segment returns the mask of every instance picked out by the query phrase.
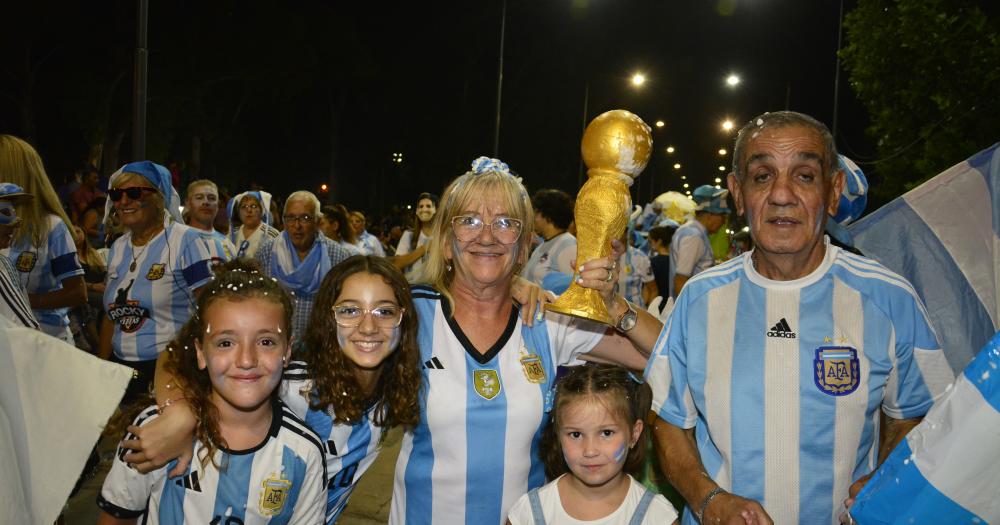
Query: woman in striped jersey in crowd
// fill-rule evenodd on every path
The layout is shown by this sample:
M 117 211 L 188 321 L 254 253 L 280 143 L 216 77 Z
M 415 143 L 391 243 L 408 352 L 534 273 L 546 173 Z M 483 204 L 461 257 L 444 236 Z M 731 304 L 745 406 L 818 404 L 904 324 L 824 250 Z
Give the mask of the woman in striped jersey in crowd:
M 16 270 L 22 288 L 27 291 L 30 305 L 42 331 L 73 345 L 74 341 L 69 326 L 69 309 L 86 303 L 87 298 L 83 269 L 80 264 L 70 230 L 71 223 L 60 203 L 45 171 L 41 158 L 30 144 L 12 135 L 0 135 L 0 181 L 14 184 L 35 197 L 14 204 L 23 222 L 15 235 L 6 255 Z
M 255 261 L 238 259 L 216 268 L 216 279 L 199 295 L 197 311 L 169 345 L 163 369 L 174 376 L 178 398 L 140 411 L 128 433 L 137 433 L 161 415 L 180 408 L 181 402 L 196 415 L 194 455 L 196 460 L 184 469 L 182 479 L 168 480 L 169 465 L 142 475 L 124 462 L 125 449 L 120 447 L 97 501 L 102 510 L 98 525 L 134 524 L 145 513 L 143 523 L 321 524 L 324 520 L 325 483 L 324 445 L 308 426 L 277 398 L 277 389 L 291 353 L 289 339 L 292 305 L 288 293 L 261 272 Z
M 290 363 L 281 391 L 282 400 L 298 414 L 326 445 L 326 462 L 328 473 L 326 521 L 332 525 L 342 512 L 357 481 L 375 459 L 385 433 L 394 426 L 413 427 L 419 421 L 421 380 L 417 334 L 417 319 L 408 284 L 400 271 L 382 257 L 356 255 L 335 266 L 325 277 L 318 294 L 306 336 L 305 361 Z M 190 436 L 196 419 L 182 402 L 156 424 L 136 433 L 140 439 L 124 444 L 140 452 L 124 457 L 140 469 L 147 470 L 179 456 L 190 456 Z M 182 396 L 170 391 L 168 374 L 158 374 L 157 391 L 160 401 L 165 403 Z

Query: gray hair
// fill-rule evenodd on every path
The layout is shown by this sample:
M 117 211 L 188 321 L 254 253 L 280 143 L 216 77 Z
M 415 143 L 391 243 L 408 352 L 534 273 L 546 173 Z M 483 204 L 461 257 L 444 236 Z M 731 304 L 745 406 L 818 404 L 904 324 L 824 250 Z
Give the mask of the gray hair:
M 284 204 L 283 213 L 287 210 L 289 203 L 295 200 L 311 203 L 313 207 L 313 214 L 316 219 L 317 220 L 323 216 L 321 210 L 321 205 L 316 195 L 309 191 L 304 190 L 300 190 L 294 192 L 288 196 Z
M 802 126 L 816 131 L 819 135 L 824 144 L 826 161 L 830 164 L 823 167 L 826 171 L 825 175 L 829 178 L 837 171 L 839 164 L 834 138 L 826 125 L 806 114 L 790 111 L 780 111 L 776 112 L 766 112 L 752 119 L 739 130 L 733 150 L 732 171 L 740 182 L 745 178 L 746 170 L 745 150 L 750 140 L 756 136 L 756 132 L 766 127 L 781 128 L 796 126 Z

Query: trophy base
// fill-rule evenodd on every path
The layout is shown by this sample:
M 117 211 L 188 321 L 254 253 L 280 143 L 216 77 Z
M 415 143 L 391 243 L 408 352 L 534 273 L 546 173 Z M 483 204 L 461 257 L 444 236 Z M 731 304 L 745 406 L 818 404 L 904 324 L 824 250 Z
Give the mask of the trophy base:
M 559 313 L 587 319 L 612 326 L 614 323 L 609 314 L 602 298 L 598 291 L 581 287 L 574 282 L 555 302 L 547 305 L 545 309 Z

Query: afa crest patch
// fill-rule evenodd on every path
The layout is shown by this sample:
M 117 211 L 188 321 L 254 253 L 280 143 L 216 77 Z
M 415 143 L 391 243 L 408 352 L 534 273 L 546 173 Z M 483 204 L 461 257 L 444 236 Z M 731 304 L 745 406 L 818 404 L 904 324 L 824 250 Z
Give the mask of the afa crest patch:
M 544 383 L 546 380 L 546 373 L 541 359 L 538 355 L 532 354 L 526 354 L 521 357 L 520 360 L 526 379 L 532 383 Z
M 146 275 L 146 279 L 152 281 L 161 279 L 165 274 L 165 263 L 153 263 L 150 268 Z
M 274 474 L 262 482 L 262 491 L 259 502 L 259 512 L 265 516 L 275 516 L 282 512 L 292 485 L 291 481 L 279 474 L 275 475 Z
M 501 393 L 502 388 L 497 371 L 492 369 L 479 369 L 474 371 L 473 375 L 474 387 L 477 393 L 486 400 L 491 400 Z
M 834 346 L 816 348 L 816 356 L 814 360 L 814 381 L 819 390 L 831 396 L 842 396 L 850 394 L 856 390 L 860 381 L 860 367 L 856 348 L 844 346 Z
M 20 254 L 17 258 L 15 264 L 17 271 L 25 273 L 31 272 L 37 261 L 37 255 L 35 252 L 25 251 Z

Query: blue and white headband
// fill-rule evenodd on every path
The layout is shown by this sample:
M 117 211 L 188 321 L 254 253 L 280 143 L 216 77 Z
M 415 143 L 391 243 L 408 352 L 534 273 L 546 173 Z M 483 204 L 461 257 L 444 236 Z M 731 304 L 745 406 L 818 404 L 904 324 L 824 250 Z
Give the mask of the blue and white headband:
M 263 191 L 247 191 L 237 195 L 228 201 L 227 205 L 228 211 L 228 215 L 230 222 L 235 215 L 236 210 L 243 198 L 247 196 L 254 196 L 261 204 L 261 220 L 269 226 L 273 223 L 270 211 L 270 207 L 272 196 L 269 192 Z
M 108 190 L 112 189 L 119 178 L 127 173 L 140 175 L 152 184 L 163 196 L 167 213 L 164 219 L 165 224 L 171 219 L 179 223 L 183 223 L 180 207 L 181 200 L 177 192 L 173 187 L 171 181 L 171 175 L 168 169 L 151 161 L 140 161 L 127 164 L 112 174 L 109 180 Z M 110 198 L 106 201 L 104 218 L 103 222 L 107 222 L 112 209 L 112 202 Z

